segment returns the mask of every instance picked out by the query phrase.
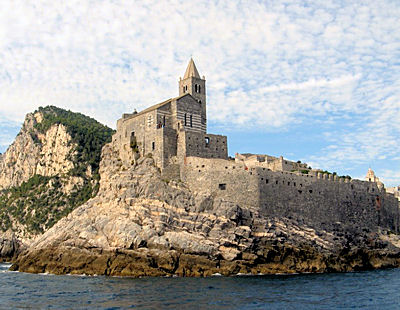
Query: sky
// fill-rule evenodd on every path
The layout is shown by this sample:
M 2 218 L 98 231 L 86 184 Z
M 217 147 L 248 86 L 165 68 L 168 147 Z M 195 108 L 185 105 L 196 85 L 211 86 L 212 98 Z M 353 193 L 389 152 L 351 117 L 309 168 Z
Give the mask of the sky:
M 400 186 L 400 1 L 209 1 L 130 1 L 118 0 L 40 1 L 3 0 L 0 12 L 0 152 L 4 152 L 17 134 L 26 114 L 42 106 L 53 105 L 88 115 L 113 128 L 123 113 L 141 109 L 178 95 L 178 80 L 184 73 L 189 60 L 192 56 L 200 73 L 207 78 L 208 132 L 228 135 L 229 155 L 246 152 L 279 156 L 308 163 L 312 167 L 363 179 L 370 166 L 387 186 Z

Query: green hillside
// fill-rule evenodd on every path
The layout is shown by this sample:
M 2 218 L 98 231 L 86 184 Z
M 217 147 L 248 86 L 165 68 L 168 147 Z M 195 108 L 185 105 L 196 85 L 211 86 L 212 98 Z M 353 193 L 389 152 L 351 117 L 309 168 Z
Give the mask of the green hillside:
M 97 194 L 99 183 L 99 166 L 102 147 L 109 142 L 114 131 L 91 118 L 80 113 L 76 113 L 51 106 L 40 108 L 36 111 L 42 114 L 43 120 L 34 127 L 29 133 L 35 143 L 41 143 L 38 135 L 45 132 L 55 124 L 63 124 L 72 138 L 72 142 L 78 146 L 71 151 L 70 158 L 74 164 L 74 168 L 70 170 L 68 174 L 49 177 L 38 175 L 34 176 L 19 186 L 9 188 L 0 192 L 0 231 L 22 229 L 17 227 L 22 225 L 25 231 L 33 235 L 43 232 L 52 226 L 61 218 L 65 216 L 78 206 Z M 78 177 L 83 181 L 65 194 L 64 185 L 74 177 Z M 91 169 L 91 175 L 87 173 L 89 165 Z

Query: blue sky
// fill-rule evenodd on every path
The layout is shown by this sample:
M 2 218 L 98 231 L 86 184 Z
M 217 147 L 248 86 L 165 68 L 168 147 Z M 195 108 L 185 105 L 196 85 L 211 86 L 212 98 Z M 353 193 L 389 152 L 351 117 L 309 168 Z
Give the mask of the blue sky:
M 193 56 L 201 75 L 205 75 L 207 82 L 209 131 L 228 135 L 230 154 L 237 152 L 265 153 L 309 163 L 313 168 L 320 168 L 363 179 L 368 168 L 372 168 L 387 186 L 400 184 L 400 30 L 400 1 L 394 1 L 175 1 L 84 1 L 16 1 L 3 2 L 0 12 L 0 153 L 4 151 L 13 140 L 26 114 L 41 106 L 54 105 L 87 114 L 112 127 L 123 112 L 142 109 L 178 94 L 178 78 L 183 75 L 189 58 Z

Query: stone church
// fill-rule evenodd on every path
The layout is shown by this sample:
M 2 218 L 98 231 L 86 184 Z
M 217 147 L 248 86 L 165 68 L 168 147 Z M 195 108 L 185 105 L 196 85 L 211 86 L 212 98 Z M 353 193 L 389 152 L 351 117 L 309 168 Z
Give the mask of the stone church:
M 182 164 L 186 157 L 192 156 L 196 157 L 228 159 L 227 136 L 207 134 L 206 95 L 206 85 L 205 76 L 201 77 L 192 58 L 191 58 L 183 78 L 179 78 L 179 96 L 152 106 L 138 113 L 124 114 L 117 122 L 117 134 L 113 136 L 120 148 L 120 156 L 125 160 L 134 159 L 140 156 L 152 156 L 157 166 L 163 169 L 171 164 Z

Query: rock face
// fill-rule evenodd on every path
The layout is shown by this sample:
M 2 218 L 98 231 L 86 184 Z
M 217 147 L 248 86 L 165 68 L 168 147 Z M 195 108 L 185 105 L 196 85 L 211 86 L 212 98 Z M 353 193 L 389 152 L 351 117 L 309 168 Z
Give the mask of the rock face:
M 111 140 L 112 130 L 92 119 L 81 114 L 52 107 L 45 107 L 27 115 L 21 129 L 14 142 L 0 158 L 0 258 L 7 259 L 13 256 L 12 252 L 16 253 L 31 243 L 33 239 L 45 231 L 61 218 L 96 194 L 98 185 L 98 168 L 102 145 Z
M 32 244 L 29 249 L 16 258 L 11 269 L 28 272 L 75 273 L 133 276 L 164 276 L 169 275 L 192 276 L 207 276 L 217 273 L 228 275 L 243 273 L 259 274 L 305 272 L 345 271 L 400 266 L 400 238 L 387 231 L 358 230 L 353 232 L 339 226 L 329 231 L 315 228 L 288 218 L 274 218 L 257 211 L 190 189 L 181 181 L 164 181 L 152 158 L 141 158 L 133 165 L 125 163 L 119 159 L 118 148 L 110 142 L 103 149 L 100 168 L 101 180 L 98 194 L 61 220 Z
M 14 142 L 0 159 L 0 189 L 5 189 L 14 186 L 18 186 L 23 182 L 28 180 L 37 173 L 43 176 L 52 176 L 68 172 L 73 167 L 73 163 L 69 155 L 76 146 L 71 142 L 72 138 L 67 132 L 66 127 L 61 124 L 55 124 L 44 134 L 40 133 L 34 126 L 41 122 L 43 118 L 42 113 L 36 112 L 27 115 L 21 130 Z
M 20 241 L 16 238 L 14 234 L 10 232 L 8 232 L 1 235 L 0 236 L 0 262 L 9 261 L 18 255 L 20 251 L 22 251 L 23 247 Z

